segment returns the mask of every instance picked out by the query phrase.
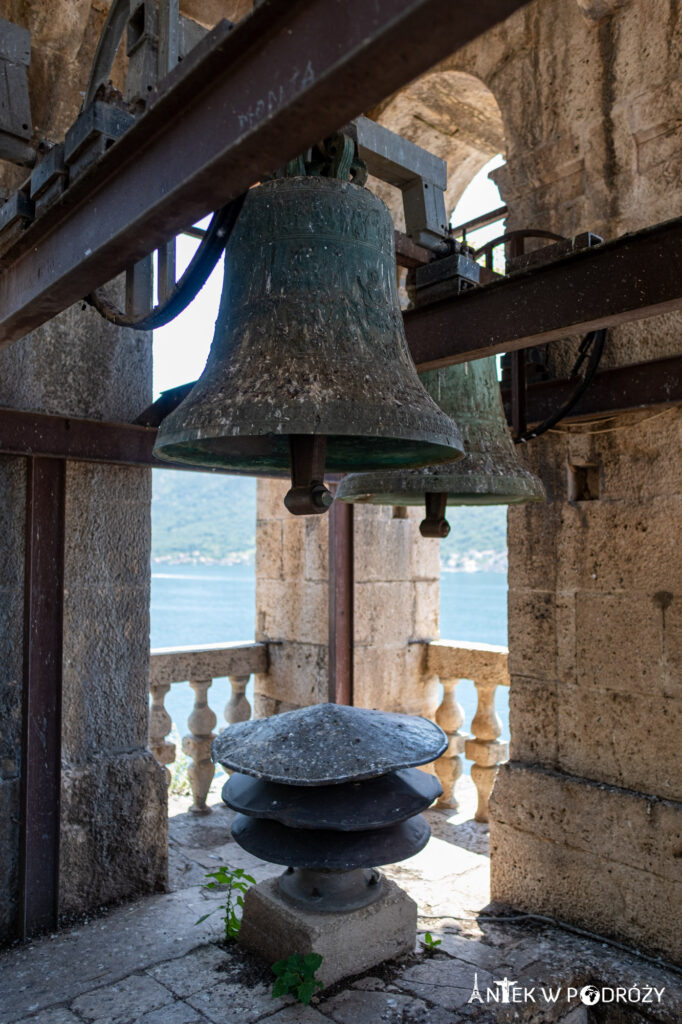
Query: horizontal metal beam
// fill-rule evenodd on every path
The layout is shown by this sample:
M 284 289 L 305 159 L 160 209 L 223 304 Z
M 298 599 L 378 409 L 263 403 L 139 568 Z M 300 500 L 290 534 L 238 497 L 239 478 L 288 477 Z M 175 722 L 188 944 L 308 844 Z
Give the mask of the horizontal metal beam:
M 405 314 L 404 320 L 410 351 L 420 370 L 449 365 L 480 357 L 535 346 L 593 330 L 682 309 L 682 217 L 570 255 L 546 265 L 523 270 L 495 282 Z
M 155 460 L 152 453 L 157 433 L 156 427 L 64 417 L 5 409 L 0 409 L 0 454 L 25 455 L 185 470 L 193 468 Z M 574 422 L 586 417 L 682 403 L 682 355 L 661 360 L 604 370 L 596 375 L 585 394 L 564 422 Z M 574 384 L 566 379 L 530 384 L 527 391 L 528 423 L 535 424 L 546 418 L 571 394 Z M 148 422 L 158 422 L 161 414 L 167 415 L 180 403 L 190 384 L 167 392 L 144 414 Z M 511 415 L 509 389 L 503 389 L 502 393 L 509 419 Z
M 17 248 L 10 250 L 0 281 L 0 345 L 16 340 L 112 278 L 194 222 L 249 188 L 253 183 L 343 125 L 527 3 L 527 0 L 458 0 L 455 11 L 452 0 L 379 0 L 352 5 L 343 0 L 264 0 L 236 28 L 221 22 L 151 94 L 147 112 L 64 195 L 25 231 Z
M 578 422 L 582 419 L 620 412 L 641 410 L 682 403 L 682 355 L 650 362 L 608 369 L 596 374 L 586 392 L 562 422 Z M 536 425 L 549 417 L 572 393 L 576 383 L 569 380 L 551 380 L 529 384 L 526 393 L 526 416 L 528 425 Z M 502 395 L 508 422 L 512 418 L 511 389 L 503 388 Z

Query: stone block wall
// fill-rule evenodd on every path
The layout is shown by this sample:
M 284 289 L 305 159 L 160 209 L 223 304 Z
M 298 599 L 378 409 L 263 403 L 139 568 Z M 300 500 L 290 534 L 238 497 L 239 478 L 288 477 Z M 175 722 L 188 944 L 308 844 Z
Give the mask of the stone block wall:
M 417 527 L 424 513 L 419 509 L 410 510 L 407 518 L 394 517 L 393 508 L 354 507 L 355 588 L 354 593 L 354 703 L 358 706 L 431 715 L 436 712 L 438 689 L 436 677 L 426 672 L 423 646 L 409 641 L 438 638 L 439 566 L 437 541 L 421 539 Z M 270 673 L 256 678 L 255 711 L 257 717 L 328 700 L 328 517 L 292 517 L 281 503 L 289 485 L 281 481 L 258 480 L 256 543 L 256 639 L 270 642 Z
M 60 873 L 60 912 L 66 918 L 165 884 L 167 857 L 166 791 L 163 772 L 147 749 L 149 663 L 150 471 L 141 469 L 68 462 L 66 473 L 65 570 L 63 653 L 62 786 Z M 77 305 L 0 354 L 0 406 L 51 413 L 130 421 L 149 403 L 151 392 L 151 346 L 148 337 L 108 327 L 92 309 Z M 26 507 L 26 460 L 5 456 L 0 465 L 0 526 L 2 530 L 0 589 L 0 648 L 2 669 L 0 709 L 0 942 L 13 939 L 18 899 L 19 795 L 21 764 L 21 697 L 23 670 L 24 538 Z
M 509 596 L 511 761 L 499 774 L 491 802 L 492 890 L 494 898 L 523 909 L 549 914 L 676 958 L 682 958 L 681 934 L 672 909 L 680 905 L 682 813 L 679 751 L 682 732 L 681 621 L 680 409 L 658 416 L 654 410 L 547 435 L 524 447 L 525 456 L 547 486 L 547 504 L 509 510 Z M 375 111 L 384 123 L 447 158 L 450 182 L 457 182 L 462 166 L 471 174 L 501 149 L 507 163 L 492 174 L 508 207 L 507 229 L 534 227 L 569 235 L 590 229 L 608 239 L 682 214 L 682 127 L 679 119 L 682 59 L 682 22 L 676 0 L 536 0 L 391 98 Z M 662 358 L 682 352 L 682 316 L 674 314 L 619 326 L 610 332 L 601 366 L 609 367 Z M 565 377 L 573 363 L 579 338 L 550 346 L 550 368 Z M 589 473 L 591 501 L 578 482 Z
M 674 911 L 681 903 L 682 777 L 679 756 L 682 719 L 681 647 L 682 539 L 680 448 L 681 410 L 622 415 L 549 434 L 526 446 L 524 453 L 547 487 L 547 504 L 509 510 L 509 595 L 511 760 L 499 773 L 491 801 L 492 897 L 522 909 L 548 914 L 682 960 L 682 942 Z M 676 3 L 666 0 L 588 0 L 577 2 L 531 3 L 502 26 L 444 63 L 479 75 L 492 90 L 502 112 L 508 163 L 494 174 L 509 209 L 507 228 L 532 226 L 570 235 L 588 229 L 609 238 L 682 213 L 681 128 L 678 116 L 682 38 Z M 671 314 L 611 330 L 602 365 L 607 367 L 660 358 L 682 351 L 682 318 Z M 549 348 L 551 368 L 561 377 L 572 364 L 578 338 Z

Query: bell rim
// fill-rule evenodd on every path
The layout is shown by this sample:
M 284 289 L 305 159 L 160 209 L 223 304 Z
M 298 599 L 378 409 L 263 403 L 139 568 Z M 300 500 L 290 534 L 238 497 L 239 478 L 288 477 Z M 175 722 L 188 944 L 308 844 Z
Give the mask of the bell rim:
M 453 462 L 453 468 L 450 472 L 441 465 L 431 480 L 415 471 L 415 478 L 404 490 L 387 488 L 386 473 L 383 480 L 370 478 L 379 476 L 380 472 L 350 474 L 340 482 L 336 492 L 337 499 L 352 504 L 369 504 L 377 506 L 404 506 L 417 507 L 424 503 L 426 493 L 447 493 L 447 507 L 464 506 L 507 505 L 546 501 L 546 492 L 541 480 L 524 467 L 493 477 L 480 470 L 467 473 L 465 463 L 472 456 L 468 455 L 464 459 Z
M 280 465 L 246 470 L 240 468 L 240 461 L 246 462 L 253 453 L 249 449 L 249 442 L 280 440 L 288 442 L 290 436 L 327 436 L 325 467 L 327 473 L 373 472 L 383 470 L 420 469 L 430 465 L 440 465 L 457 462 L 465 456 L 462 442 L 458 438 L 453 445 L 449 437 L 411 431 L 405 435 L 357 434 L 351 431 L 344 433 L 337 431 L 325 434 L 264 431 L 247 435 L 238 433 L 227 434 L 223 431 L 207 432 L 196 430 L 164 435 L 163 440 L 154 445 L 153 456 L 166 462 L 222 468 L 237 475 L 290 476 L 290 464 L 287 454 Z M 233 452 L 222 457 L 218 452 L 205 451 L 201 464 L 197 462 L 196 446 L 198 442 L 225 441 L 232 439 L 235 443 Z M 335 439 L 353 441 L 363 450 L 362 464 L 367 470 L 358 469 L 359 459 L 349 460 L 336 452 Z M 419 447 L 419 454 L 401 462 L 396 461 L 402 448 L 410 443 Z

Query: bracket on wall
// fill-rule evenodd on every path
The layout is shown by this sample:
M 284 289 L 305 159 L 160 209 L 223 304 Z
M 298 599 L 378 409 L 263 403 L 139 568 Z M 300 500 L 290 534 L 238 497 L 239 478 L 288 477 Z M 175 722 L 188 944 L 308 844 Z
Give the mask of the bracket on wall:
M 27 72 L 30 65 L 30 31 L 0 17 L 0 159 L 31 168 L 36 163 L 37 151 L 30 142 L 33 132 Z

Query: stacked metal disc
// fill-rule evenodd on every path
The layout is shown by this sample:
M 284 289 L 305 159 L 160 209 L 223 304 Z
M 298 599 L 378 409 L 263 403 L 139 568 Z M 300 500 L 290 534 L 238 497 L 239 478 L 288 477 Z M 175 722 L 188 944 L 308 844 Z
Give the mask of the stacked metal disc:
M 438 726 L 424 718 L 329 704 L 322 704 L 272 717 L 231 725 L 213 743 L 213 759 L 233 773 L 223 788 L 223 800 L 238 813 L 231 828 L 234 839 L 248 852 L 266 861 L 288 866 L 278 883 L 286 897 L 315 911 L 343 912 L 369 904 L 380 897 L 383 883 L 376 866 L 406 859 L 424 848 L 430 836 L 430 827 L 421 813 L 443 792 L 437 778 L 414 767 L 437 759 L 447 748 L 447 737 Z

